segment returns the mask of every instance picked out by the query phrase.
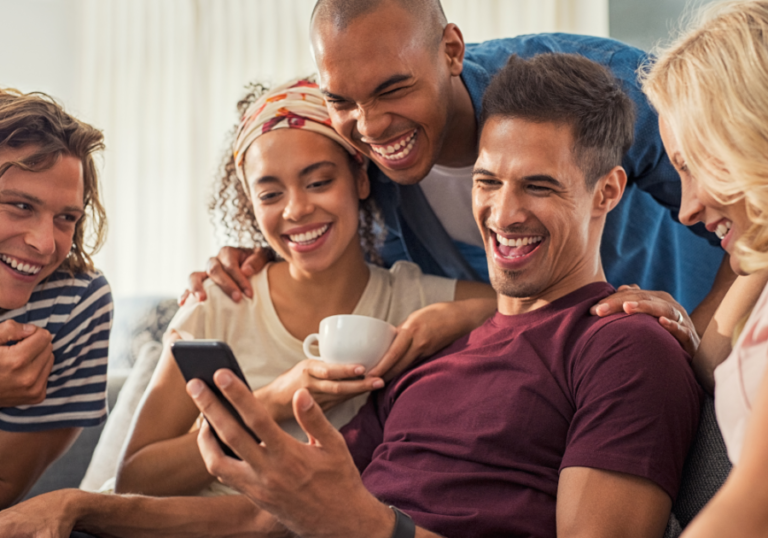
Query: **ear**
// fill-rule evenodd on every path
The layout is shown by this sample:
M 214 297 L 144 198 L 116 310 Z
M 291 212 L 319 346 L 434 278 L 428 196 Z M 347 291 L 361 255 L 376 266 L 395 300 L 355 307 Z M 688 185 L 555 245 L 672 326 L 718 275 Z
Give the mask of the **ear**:
M 355 175 L 355 180 L 359 199 L 364 200 L 368 198 L 370 194 L 370 181 L 367 172 L 367 167 L 365 163 L 364 164 L 360 164 L 358 170 Z
M 610 211 L 617 206 L 621 199 L 626 186 L 627 178 L 625 170 L 620 166 L 616 166 L 604 176 L 598 180 L 595 186 L 593 199 L 592 216 L 597 217 L 605 216 Z
M 455 24 L 450 23 L 444 28 L 441 49 L 445 53 L 450 71 L 452 76 L 459 76 L 463 69 L 463 63 L 465 48 L 462 32 Z

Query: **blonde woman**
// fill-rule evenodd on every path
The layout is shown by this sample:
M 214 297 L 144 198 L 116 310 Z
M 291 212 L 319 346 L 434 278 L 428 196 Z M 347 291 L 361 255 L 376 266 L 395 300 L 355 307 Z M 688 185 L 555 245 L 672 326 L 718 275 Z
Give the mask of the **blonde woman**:
M 768 0 L 725 2 L 707 10 L 694 28 L 683 35 L 662 53 L 645 78 L 644 90 L 659 113 L 661 134 L 668 154 L 681 176 L 683 195 L 679 219 L 688 226 L 700 221 L 719 235 L 736 274 L 743 275 L 726 297 L 706 333 L 694 360 L 700 379 L 707 385 L 714 380 L 716 413 L 734 469 L 724 486 L 687 529 L 684 537 L 733 536 L 768 536 L 768 356 L 768 289 L 765 285 L 768 262 Z M 735 329 L 738 336 L 729 357 L 717 365 L 729 342 L 723 338 Z

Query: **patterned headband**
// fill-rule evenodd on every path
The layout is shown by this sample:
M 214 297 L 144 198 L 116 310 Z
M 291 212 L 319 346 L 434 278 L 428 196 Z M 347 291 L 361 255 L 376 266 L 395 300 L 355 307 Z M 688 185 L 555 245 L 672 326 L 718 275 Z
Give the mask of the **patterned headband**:
M 278 87 L 266 93 L 248 107 L 241 120 L 233 149 L 237 176 L 248 193 L 243 166 L 246 152 L 255 139 L 268 132 L 282 128 L 306 129 L 330 138 L 339 144 L 360 162 L 364 162 L 362 155 L 333 129 L 327 109 L 325 100 L 316 83 L 303 79 L 298 79 Z

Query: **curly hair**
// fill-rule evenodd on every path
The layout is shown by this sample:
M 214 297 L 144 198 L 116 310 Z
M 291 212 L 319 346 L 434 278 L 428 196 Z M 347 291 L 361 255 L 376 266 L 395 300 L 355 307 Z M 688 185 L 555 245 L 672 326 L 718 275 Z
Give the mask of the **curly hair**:
M 0 177 L 12 167 L 32 172 L 41 172 L 54 166 L 61 155 L 77 157 L 82 162 L 84 189 L 83 199 L 84 215 L 76 224 L 70 252 L 60 267 L 72 273 L 94 270 L 92 256 L 100 249 L 105 240 L 107 223 L 105 210 L 100 199 L 98 175 L 93 154 L 104 149 L 103 133 L 66 113 L 54 99 L 44 93 L 34 92 L 26 94 L 14 89 L 0 89 L 0 149 L 33 146 L 37 149 L 34 154 L 19 161 L 6 162 L 0 168 Z
M 231 131 L 214 189 L 214 194 L 208 207 L 213 225 L 222 231 L 227 240 L 236 246 L 252 248 L 258 246 L 266 249 L 276 256 L 259 228 L 252 204 L 241 181 L 237 177 L 235 160 L 231 148 L 234 141 L 238 124 Z M 373 199 L 369 197 L 360 201 L 359 209 L 360 213 L 358 231 L 364 254 L 371 263 L 382 265 L 383 261 L 379 252 L 385 229 L 380 210 Z M 270 89 L 267 85 L 260 83 L 250 83 L 248 87 L 248 93 L 237 103 L 238 117 L 242 117 L 248 107 Z M 359 163 L 350 155 L 348 164 L 352 168 L 366 165 Z

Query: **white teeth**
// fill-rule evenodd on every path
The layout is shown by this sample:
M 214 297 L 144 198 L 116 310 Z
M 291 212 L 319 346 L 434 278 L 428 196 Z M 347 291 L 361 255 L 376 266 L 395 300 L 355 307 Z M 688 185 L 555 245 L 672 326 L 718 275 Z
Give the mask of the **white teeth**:
M 395 144 L 394 146 L 390 145 L 385 148 L 380 146 L 378 147 L 371 146 L 376 153 L 388 160 L 398 160 L 403 158 L 409 154 L 415 143 L 415 139 L 416 131 L 414 130 L 410 137 Z
M 312 242 L 316 239 L 324 234 L 328 230 L 329 226 L 328 223 L 320 228 L 309 232 L 298 234 L 289 235 L 290 240 L 295 243 L 302 244 L 307 244 Z
M 42 268 L 42 266 L 27 264 L 21 262 L 9 256 L 0 253 L 0 260 L 7 264 L 20 273 L 31 275 L 37 274 Z
M 715 233 L 719 239 L 723 239 L 730 229 L 732 225 L 731 221 L 721 222 L 716 228 Z
M 540 236 L 534 236 L 522 238 L 514 239 L 508 239 L 504 237 L 497 233 L 497 239 L 499 243 L 506 246 L 515 247 L 519 247 L 540 242 L 544 239 Z

